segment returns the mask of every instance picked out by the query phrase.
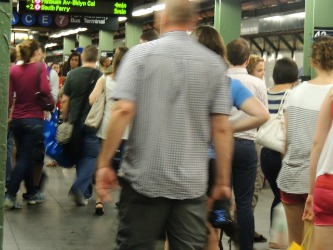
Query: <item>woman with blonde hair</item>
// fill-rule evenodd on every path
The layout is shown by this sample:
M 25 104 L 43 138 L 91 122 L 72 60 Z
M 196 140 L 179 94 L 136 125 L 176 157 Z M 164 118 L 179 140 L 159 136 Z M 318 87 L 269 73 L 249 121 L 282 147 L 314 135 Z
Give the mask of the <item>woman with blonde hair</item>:
M 119 47 L 115 49 L 115 52 L 112 67 L 112 72 L 106 72 L 103 76 L 99 78 L 94 89 L 90 95 L 89 100 L 90 104 L 93 104 L 100 94 L 105 91 L 106 96 L 106 100 L 103 118 L 101 124 L 97 133 L 97 136 L 103 141 L 106 137 L 108 122 L 112 114 L 111 111 L 113 105 L 115 101 L 112 98 L 112 93 L 116 85 L 115 77 L 120 64 L 123 57 L 128 50 L 128 47 Z M 95 215 L 104 215 L 104 206 L 101 199 L 98 195 L 96 200 Z M 128 129 L 123 136 L 122 140 L 127 140 L 128 134 Z M 113 164 L 113 166 L 117 165 L 117 164 Z M 122 149 L 120 147 L 120 152 Z M 123 147 L 123 144 L 120 146 Z M 119 161 L 118 163 L 119 166 Z
M 265 75 L 265 62 L 263 58 L 257 55 L 253 54 L 250 55 L 250 60 L 246 68 L 249 74 L 259 78 L 260 79 L 264 80 L 263 79 Z

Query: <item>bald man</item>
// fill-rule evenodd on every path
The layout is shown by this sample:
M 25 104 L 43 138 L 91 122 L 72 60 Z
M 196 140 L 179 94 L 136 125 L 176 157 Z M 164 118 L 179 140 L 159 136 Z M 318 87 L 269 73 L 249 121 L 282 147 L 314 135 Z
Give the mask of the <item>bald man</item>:
M 125 56 L 118 72 L 117 81 L 113 96 L 117 101 L 114 107 L 106 140 L 100 155 L 97 173 L 97 192 L 105 201 L 110 199 L 110 190 L 116 186 L 119 180 L 122 187 L 119 205 L 119 225 L 116 249 L 152 250 L 161 234 L 167 233 L 170 250 L 204 249 L 207 240 L 206 211 L 206 195 L 208 175 L 208 152 L 212 134 L 217 153 L 217 174 L 216 185 L 212 193 L 213 199 L 230 198 L 230 172 L 232 144 L 232 133 L 228 121 L 228 116 L 231 109 L 229 85 L 229 81 L 225 75 L 227 66 L 218 56 L 192 39 L 186 32 L 192 29 L 195 18 L 195 13 L 188 0 L 168 0 L 164 10 L 160 15 L 160 22 L 163 33 L 160 39 L 133 47 Z M 126 127 L 131 121 L 133 125 L 126 148 L 122 164 L 117 176 L 110 163 Z

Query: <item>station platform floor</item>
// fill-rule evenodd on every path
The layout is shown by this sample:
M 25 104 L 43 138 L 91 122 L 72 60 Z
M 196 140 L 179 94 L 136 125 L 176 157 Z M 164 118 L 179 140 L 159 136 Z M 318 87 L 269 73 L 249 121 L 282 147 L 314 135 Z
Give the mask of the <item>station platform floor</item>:
M 48 177 L 44 192 L 46 199 L 43 204 L 33 205 L 28 205 L 23 202 L 23 208 L 14 210 L 5 210 L 4 217 L 4 231 L 3 250 L 85 250 L 114 249 L 115 238 L 117 229 L 117 209 L 114 203 L 118 200 L 119 190 L 112 193 L 113 201 L 104 205 L 105 214 L 101 216 L 94 215 L 95 197 L 90 200 L 87 206 L 77 207 L 67 195 L 69 189 L 75 176 L 75 169 L 66 169 L 59 167 L 44 167 Z M 259 202 L 256 208 L 255 215 L 256 231 L 268 238 L 269 234 L 269 217 L 270 205 L 273 198 L 272 192 L 267 184 L 262 190 L 259 196 Z M 267 243 L 255 243 L 253 249 L 260 250 L 269 249 Z M 164 250 L 163 243 L 161 242 L 157 245 L 156 250 Z M 21 195 L 24 190 L 23 186 L 18 194 L 18 201 L 21 202 Z M 230 249 L 227 245 L 227 240 L 223 239 L 224 249 Z

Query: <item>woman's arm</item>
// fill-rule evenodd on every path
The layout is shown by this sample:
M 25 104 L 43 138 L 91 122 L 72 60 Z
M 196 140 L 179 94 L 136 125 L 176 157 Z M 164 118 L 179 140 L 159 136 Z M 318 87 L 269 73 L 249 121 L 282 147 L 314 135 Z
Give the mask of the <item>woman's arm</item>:
M 103 91 L 104 87 L 104 83 L 106 80 L 105 76 L 104 75 L 100 77 L 97 82 L 94 89 L 91 93 L 89 97 L 89 102 L 91 106 L 94 102 L 95 102 L 98 97 Z
M 318 162 L 324 145 L 328 134 L 332 124 L 331 109 L 331 103 L 333 99 L 332 97 L 333 93 L 333 87 L 329 92 L 324 101 L 321 107 L 318 119 L 314 138 L 314 142 L 312 148 L 310 158 L 310 178 L 309 193 L 306 202 L 303 214 L 303 220 L 307 220 L 312 221 L 313 219 L 313 193 L 315 182 Z
M 260 126 L 268 120 L 270 116 L 268 111 L 266 108 L 256 97 L 253 96 L 247 99 L 241 104 L 240 109 L 241 110 L 246 113 L 249 117 L 237 121 L 232 124 L 232 126 L 233 132 L 237 132 L 244 131 L 260 127 Z
M 315 178 L 316 174 L 317 166 L 321 152 L 332 124 L 332 119 L 330 111 L 331 111 L 331 103 L 333 99 L 332 97 L 333 93 L 333 89 L 331 89 L 325 99 L 321 107 L 317 123 L 317 125 L 315 133 L 314 141 L 311 152 L 310 159 L 310 188 L 309 193 L 312 194 L 314 186 Z

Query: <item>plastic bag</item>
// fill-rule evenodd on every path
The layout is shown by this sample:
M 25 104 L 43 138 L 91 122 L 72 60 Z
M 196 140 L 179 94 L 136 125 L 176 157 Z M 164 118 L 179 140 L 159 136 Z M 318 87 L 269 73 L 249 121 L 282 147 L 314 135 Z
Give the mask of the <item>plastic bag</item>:
M 272 224 L 270 232 L 270 242 L 278 243 L 279 245 L 287 247 L 288 245 L 288 229 L 285 211 L 282 203 L 281 202 L 273 208 L 273 217 Z
M 304 232 L 305 232 L 303 240 L 301 245 L 297 244 L 296 242 L 292 242 L 289 247 L 288 250 L 313 250 L 313 245 L 312 247 L 313 241 L 313 224 L 310 223 L 306 221 L 304 223 Z
M 45 146 L 45 150 L 46 154 L 56 161 L 59 165 L 63 167 L 68 168 L 72 167 L 74 164 L 73 160 L 69 155 L 65 153 L 64 146 L 60 144 L 59 143 L 56 139 L 56 135 L 58 122 L 58 110 L 56 110 L 51 116 L 51 120 L 45 120 L 44 139 Z

